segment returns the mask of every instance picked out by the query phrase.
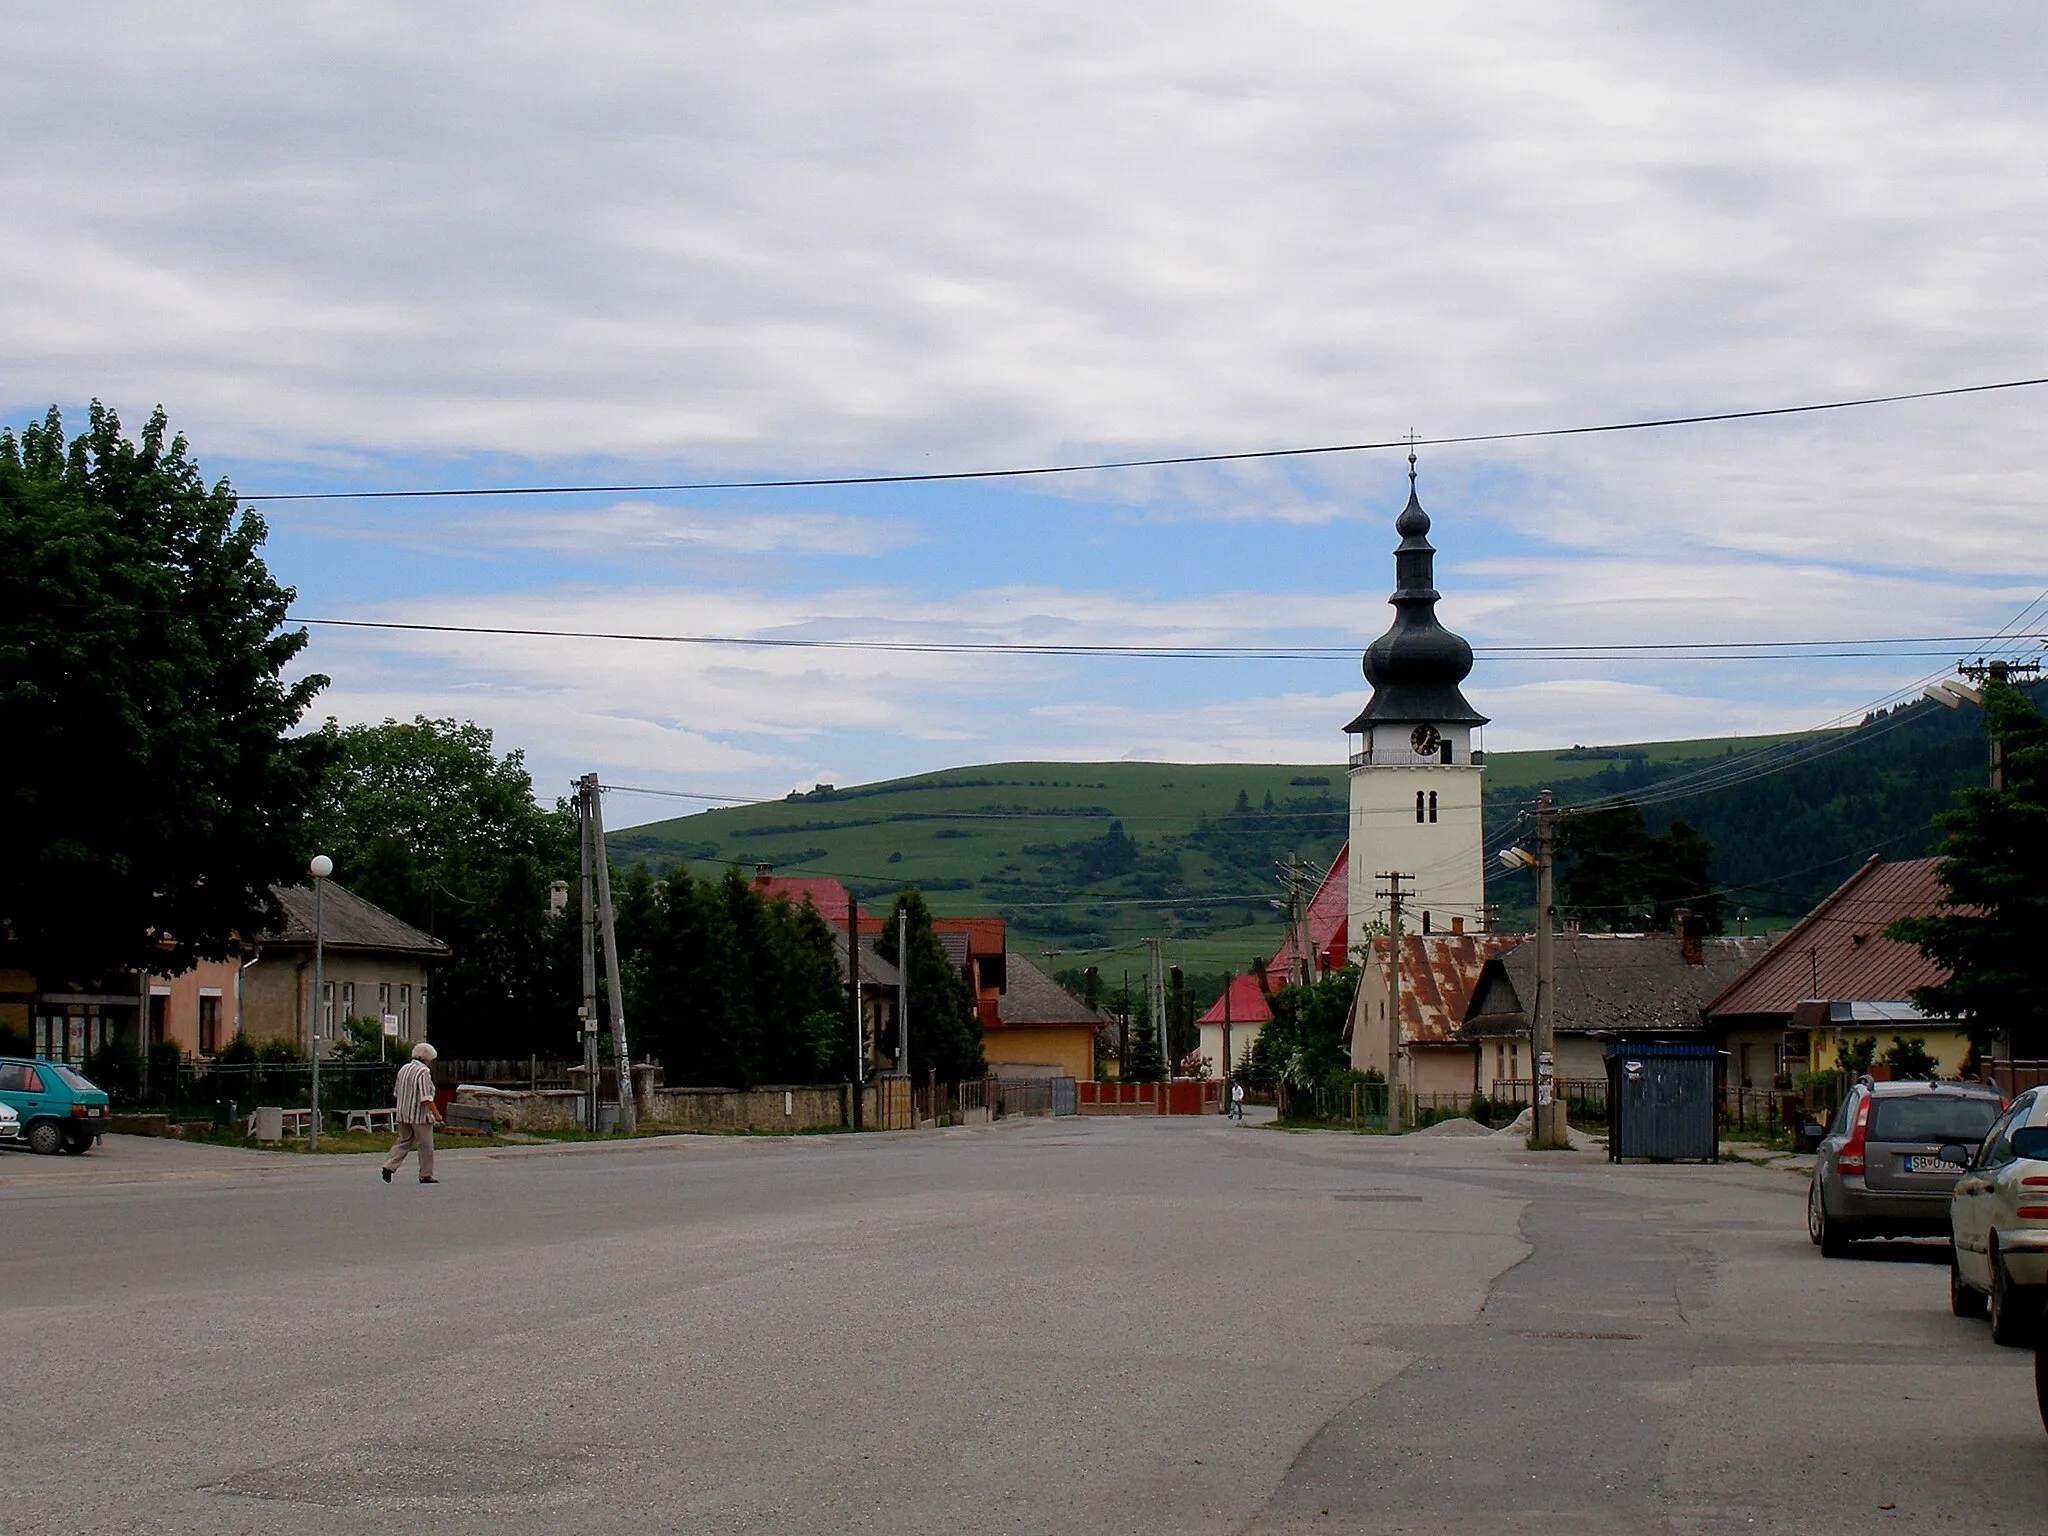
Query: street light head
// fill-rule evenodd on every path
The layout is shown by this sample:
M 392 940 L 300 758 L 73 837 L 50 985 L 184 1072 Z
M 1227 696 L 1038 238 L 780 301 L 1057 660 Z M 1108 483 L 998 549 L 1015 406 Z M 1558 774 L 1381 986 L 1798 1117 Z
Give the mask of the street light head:
M 1499 861 L 1504 870 L 1517 871 L 1536 867 L 1538 859 L 1518 846 L 1500 851 Z
M 333 861 L 327 855 L 321 854 L 313 857 L 309 864 L 309 870 L 314 879 L 325 879 L 331 876 L 333 868 Z

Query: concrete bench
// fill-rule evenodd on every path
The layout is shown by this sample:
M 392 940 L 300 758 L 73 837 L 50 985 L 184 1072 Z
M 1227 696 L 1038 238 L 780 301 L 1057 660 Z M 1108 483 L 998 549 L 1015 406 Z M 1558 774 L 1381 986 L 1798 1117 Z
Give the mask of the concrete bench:
M 351 1130 L 395 1132 L 395 1108 L 356 1109 L 345 1112 L 345 1128 Z

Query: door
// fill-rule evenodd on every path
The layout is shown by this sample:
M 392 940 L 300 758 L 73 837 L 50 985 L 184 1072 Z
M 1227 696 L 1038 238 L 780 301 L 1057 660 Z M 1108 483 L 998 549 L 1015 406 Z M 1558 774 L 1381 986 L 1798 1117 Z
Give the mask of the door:
M 42 1072 L 33 1066 L 18 1062 L 0 1062 L 0 1100 L 16 1110 L 24 1137 L 33 1118 L 44 1109 L 46 1098 Z
M 1996 1177 L 2013 1159 L 2009 1129 L 2031 1106 L 2031 1096 L 2026 1096 L 2002 1113 L 1986 1135 L 1970 1168 L 1956 1184 L 1950 1204 L 1955 1258 L 1959 1271 L 1971 1285 L 1988 1292 L 1991 1282 L 1987 1256 L 1987 1241 Z

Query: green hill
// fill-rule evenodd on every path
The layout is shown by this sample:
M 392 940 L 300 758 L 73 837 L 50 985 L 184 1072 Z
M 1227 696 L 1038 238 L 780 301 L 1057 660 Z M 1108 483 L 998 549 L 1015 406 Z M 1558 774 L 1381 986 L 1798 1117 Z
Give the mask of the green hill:
M 1206 976 L 1272 953 L 1279 940 L 1279 864 L 1291 851 L 1323 868 L 1346 836 L 1346 770 L 1339 764 L 995 763 L 715 810 L 613 833 L 614 860 L 663 872 L 681 862 L 700 871 L 768 862 L 783 874 L 834 875 L 867 900 L 916 884 L 946 913 L 1004 915 L 1019 949 L 1060 951 L 1060 968 L 1097 963 L 1111 985 L 1140 963 L 1145 935 L 1167 936 L 1171 961 Z M 1713 878 L 1754 932 L 1800 915 L 1872 850 L 1909 858 L 1933 846 L 1932 816 L 1985 770 L 1980 714 L 1919 702 L 1838 732 L 1490 754 L 1486 768 L 1489 847 L 1513 839 L 1517 815 L 1546 784 L 1568 805 L 1625 793 L 1641 798 L 1654 828 L 1682 815 L 1714 844 Z M 1532 909 L 1529 881 L 1489 867 L 1489 894 L 1505 927 L 1527 927 Z

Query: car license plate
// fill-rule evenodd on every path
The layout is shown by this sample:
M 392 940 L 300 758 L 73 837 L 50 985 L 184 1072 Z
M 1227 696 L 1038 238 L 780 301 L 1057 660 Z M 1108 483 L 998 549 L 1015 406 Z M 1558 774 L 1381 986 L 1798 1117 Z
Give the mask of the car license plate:
M 1960 1175 L 1964 1170 L 1961 1166 L 1936 1156 L 1910 1156 L 1907 1160 L 1907 1167 L 1910 1172 Z

